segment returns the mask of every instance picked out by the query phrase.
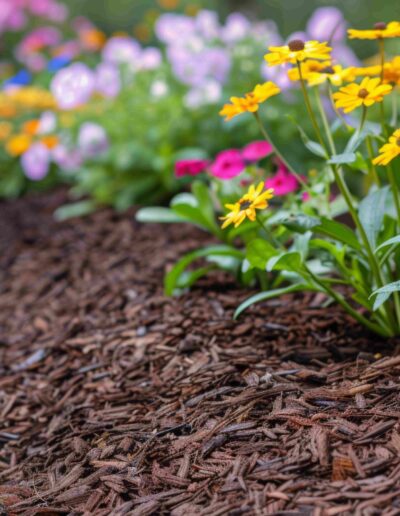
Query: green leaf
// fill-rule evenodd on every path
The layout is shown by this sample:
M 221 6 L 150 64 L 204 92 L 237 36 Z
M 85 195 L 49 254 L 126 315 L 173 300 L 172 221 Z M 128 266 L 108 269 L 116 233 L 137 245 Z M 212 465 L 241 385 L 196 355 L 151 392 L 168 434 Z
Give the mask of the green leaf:
M 367 238 L 374 250 L 376 247 L 377 237 L 382 227 L 383 220 L 385 213 L 387 198 L 389 190 L 387 186 L 378 190 L 372 192 L 365 198 L 361 201 L 359 208 L 359 217 L 362 224 L 367 235 Z
M 241 260 L 244 256 L 242 252 L 232 247 L 221 245 L 217 245 L 215 246 L 211 246 L 199 249 L 188 254 L 176 263 L 169 273 L 165 276 L 165 289 L 166 295 L 172 295 L 175 289 L 180 287 L 180 279 L 189 265 L 197 259 L 207 257 L 211 259 L 213 255 L 218 256 L 231 256 Z
M 280 256 L 275 256 L 269 259 L 266 268 L 268 272 L 275 270 L 284 271 L 288 271 L 297 273 L 301 270 L 302 266 L 302 255 L 298 252 L 286 252 L 279 255 Z
M 290 114 L 288 117 L 297 127 L 303 142 L 306 147 L 310 152 L 319 157 L 326 159 L 327 156 L 325 151 L 321 144 L 310 139 L 307 135 L 303 129 L 295 120 Z
M 71 218 L 80 217 L 87 215 L 95 211 L 98 207 L 94 201 L 90 200 L 83 201 L 77 202 L 70 204 L 61 206 L 55 211 L 54 216 L 56 220 L 61 221 L 66 220 Z
M 259 293 L 252 296 L 239 305 L 235 312 L 234 317 L 236 319 L 246 310 L 251 306 L 257 303 L 276 297 L 278 297 L 285 294 L 303 291 L 310 290 L 318 290 L 307 284 L 296 284 L 281 288 Z
M 394 245 L 396 246 L 400 244 L 400 235 L 395 236 L 387 240 L 380 245 L 376 248 L 375 252 L 377 252 L 386 247 Z
M 292 216 L 286 219 L 281 220 L 280 223 L 291 230 L 302 233 L 310 230 L 316 233 L 322 234 L 340 242 L 345 243 L 357 251 L 361 251 L 362 247 L 357 238 L 356 234 L 347 226 L 337 221 L 323 217 L 321 218 L 313 217 L 302 214 L 297 216 Z
M 375 300 L 373 309 L 376 310 L 389 298 L 391 294 L 395 293 L 400 291 L 400 281 L 395 281 L 397 282 L 390 283 L 376 290 L 372 293 L 370 297 L 377 296 Z
M 345 164 L 349 164 L 355 162 L 356 158 L 356 154 L 353 152 L 348 152 L 340 154 L 334 155 L 329 159 L 328 164 L 336 164 L 340 165 Z
M 149 223 L 175 223 L 184 222 L 188 220 L 184 218 L 175 213 L 172 209 L 161 207 L 147 207 L 139 210 L 136 214 L 136 220 L 140 222 Z
M 268 260 L 273 256 L 278 254 L 277 250 L 268 242 L 264 240 L 260 239 L 253 239 L 247 246 L 246 257 L 252 267 L 260 269 L 265 270 Z
M 203 214 L 208 221 L 210 225 L 217 227 L 215 219 L 215 212 L 213 203 L 210 194 L 208 186 L 204 183 L 200 181 L 194 181 L 192 185 L 192 190 L 195 197 L 198 203 L 198 205 Z

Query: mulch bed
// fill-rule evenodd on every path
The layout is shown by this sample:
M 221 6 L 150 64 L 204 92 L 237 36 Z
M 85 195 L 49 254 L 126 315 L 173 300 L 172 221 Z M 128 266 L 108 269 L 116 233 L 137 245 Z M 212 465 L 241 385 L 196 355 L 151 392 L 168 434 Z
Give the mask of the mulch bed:
M 133 211 L 119 215 L 107 209 L 86 218 L 56 224 L 50 213 L 63 199 L 63 192 L 0 205 L 0 514 L 191 515 L 391 515 L 400 514 L 400 340 L 385 341 L 364 331 L 337 307 L 322 308 L 324 299 L 316 295 L 287 297 L 254 307 L 236 323 L 231 319 L 235 306 L 250 294 L 222 273 L 214 273 L 180 298 L 165 298 L 161 278 L 177 257 L 206 241 L 207 236 L 186 226 L 140 225 L 134 221 Z

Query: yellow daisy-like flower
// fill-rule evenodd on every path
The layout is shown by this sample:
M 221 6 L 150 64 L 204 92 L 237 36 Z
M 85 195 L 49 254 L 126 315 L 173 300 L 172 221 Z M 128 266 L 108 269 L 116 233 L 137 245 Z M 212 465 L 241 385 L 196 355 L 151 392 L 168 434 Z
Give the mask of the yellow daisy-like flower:
M 337 108 L 343 108 L 344 112 L 348 113 L 361 106 L 369 107 L 370 106 L 377 102 L 381 102 L 384 96 L 390 93 L 392 89 L 391 85 L 380 84 L 380 78 L 373 78 L 365 77 L 360 84 L 354 83 L 344 86 L 337 92 L 332 95 Z
M 322 60 L 330 60 L 330 53 L 332 49 L 326 42 L 322 43 L 313 40 L 305 42 L 301 40 L 297 39 L 289 42 L 288 45 L 277 47 L 270 47 L 267 49 L 271 52 L 265 55 L 265 59 L 269 66 L 274 66 L 289 63 L 295 64 L 297 62 L 301 62 L 307 59 Z
M 364 30 L 348 29 L 348 35 L 350 39 L 367 39 L 372 40 L 377 39 L 399 37 L 400 35 L 400 22 L 394 21 L 387 24 L 383 22 L 376 23 L 372 29 L 368 30 Z
M 315 86 L 324 83 L 329 80 L 334 86 L 341 86 L 345 82 L 355 81 L 354 80 L 356 76 L 352 67 L 348 68 L 344 68 L 340 65 L 332 65 L 330 61 L 321 62 L 314 60 L 309 60 L 301 63 L 301 68 L 303 79 L 305 79 L 310 86 Z M 288 71 L 289 80 L 296 81 L 300 80 L 300 74 L 299 69 L 296 67 Z
M 263 84 L 257 85 L 252 92 L 248 93 L 243 97 L 230 97 L 231 104 L 226 104 L 220 112 L 220 116 L 225 116 L 227 121 L 232 119 L 234 117 L 245 112 L 249 112 L 254 113 L 258 111 L 259 105 L 272 96 L 279 94 L 281 90 L 275 83 L 270 81 Z
M 383 74 L 383 83 L 388 84 L 400 85 L 400 56 L 396 56 L 393 60 L 388 62 L 384 63 Z M 380 78 L 382 69 L 381 65 L 374 65 L 366 67 L 357 67 L 353 68 L 355 76 L 379 76 Z
M 32 140 L 31 136 L 26 134 L 17 134 L 9 139 L 6 143 L 5 148 L 9 155 L 16 157 L 26 152 L 29 148 L 31 144 Z
M 0 141 L 6 140 L 11 135 L 13 127 L 11 123 L 6 121 L 2 121 L 4 122 L 0 122 Z
M 389 141 L 381 147 L 379 151 L 380 155 L 373 160 L 373 165 L 386 165 L 390 162 L 395 158 L 400 155 L 400 129 L 398 129 L 389 137 Z
M 231 211 L 225 216 L 220 219 L 224 221 L 222 229 L 226 228 L 232 223 L 236 229 L 246 218 L 253 222 L 256 220 L 256 210 L 262 210 L 268 208 L 268 200 L 273 199 L 273 189 L 265 190 L 265 182 L 260 182 L 256 188 L 253 184 L 249 187 L 248 191 L 239 201 L 234 204 L 226 204 L 226 208 Z

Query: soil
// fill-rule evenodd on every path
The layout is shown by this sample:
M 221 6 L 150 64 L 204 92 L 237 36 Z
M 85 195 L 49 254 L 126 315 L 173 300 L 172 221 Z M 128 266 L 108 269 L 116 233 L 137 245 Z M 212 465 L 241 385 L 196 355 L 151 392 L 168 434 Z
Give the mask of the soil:
M 335 306 L 325 307 L 321 296 L 288 296 L 253 307 L 237 323 L 231 318 L 235 307 L 250 294 L 223 273 L 212 273 L 179 299 L 163 296 L 162 276 L 179 256 L 207 242 L 207 236 L 186 226 L 139 225 L 132 211 L 121 215 L 106 209 L 86 218 L 56 223 L 51 213 L 64 199 L 63 191 L 0 204 L 0 514 L 193 515 L 400 515 L 400 339 L 388 341 L 367 333 Z

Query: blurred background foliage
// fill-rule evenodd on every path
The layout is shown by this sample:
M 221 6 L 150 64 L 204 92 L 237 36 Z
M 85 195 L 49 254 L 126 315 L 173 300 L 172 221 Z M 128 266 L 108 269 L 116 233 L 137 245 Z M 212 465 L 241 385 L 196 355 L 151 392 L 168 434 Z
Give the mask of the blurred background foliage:
M 217 10 L 220 14 L 222 19 L 233 11 L 239 11 L 244 13 L 251 19 L 271 19 L 276 22 L 281 33 L 285 37 L 305 27 L 307 21 L 316 8 L 326 6 L 335 6 L 341 9 L 350 26 L 364 28 L 371 26 L 378 21 L 389 21 L 400 17 L 400 2 L 396 0 L 69 0 L 68 4 L 73 14 L 87 16 L 102 29 L 108 33 L 124 30 L 144 41 L 152 41 L 152 25 L 159 14 L 168 10 L 185 12 L 187 14 L 194 14 L 201 9 L 210 9 Z M 372 42 L 351 42 L 359 57 L 366 57 L 374 53 L 375 48 Z

